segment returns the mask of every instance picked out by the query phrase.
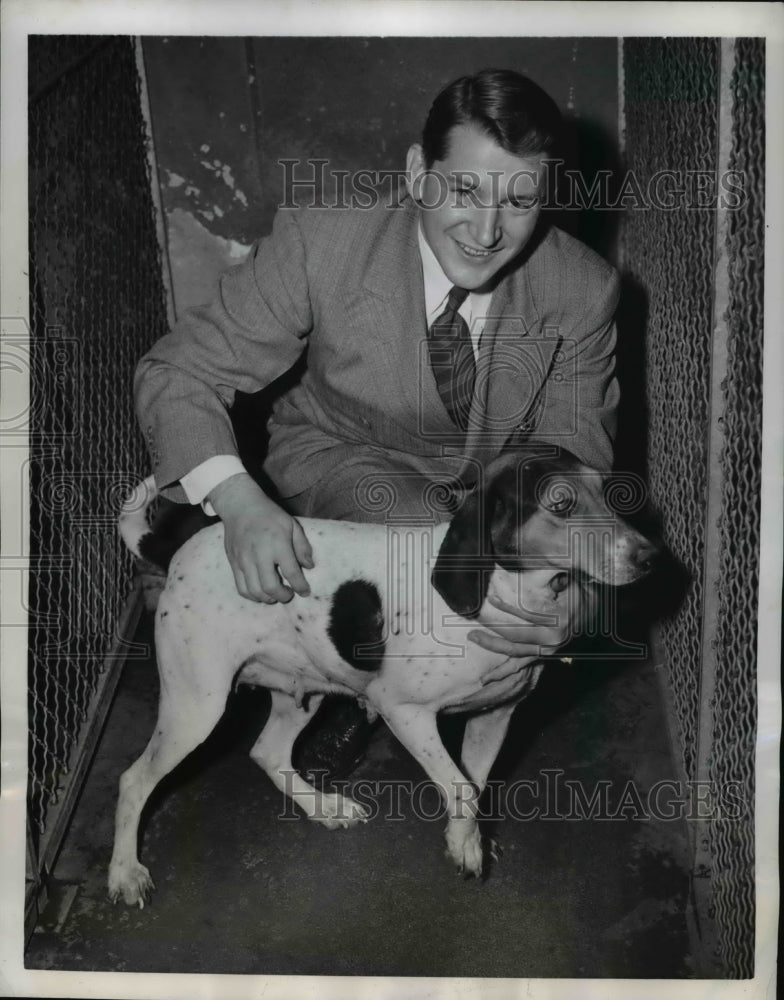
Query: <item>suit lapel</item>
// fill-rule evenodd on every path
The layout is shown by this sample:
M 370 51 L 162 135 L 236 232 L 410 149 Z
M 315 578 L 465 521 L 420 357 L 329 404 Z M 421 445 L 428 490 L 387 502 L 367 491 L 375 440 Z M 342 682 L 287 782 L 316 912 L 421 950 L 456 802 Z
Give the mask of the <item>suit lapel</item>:
M 438 392 L 428 357 L 424 287 L 417 233 L 418 217 L 416 207 L 407 199 L 399 208 L 387 211 L 383 230 L 370 249 L 363 284 L 363 310 L 373 329 L 373 341 L 379 353 L 379 369 L 384 381 L 384 398 L 390 398 L 390 383 L 397 388 L 395 410 L 400 413 L 417 414 L 416 426 L 422 437 L 455 437 L 455 430 Z
M 369 247 L 355 321 L 367 335 L 368 323 L 377 357 L 378 397 L 392 401 L 391 412 L 411 427 L 411 414 L 416 414 L 415 427 L 418 436 L 446 446 L 448 452 L 483 461 L 493 458 L 512 432 L 521 425 L 539 400 L 559 343 L 559 331 L 543 329 L 530 277 L 538 264 L 536 250 L 498 284 L 493 294 L 478 353 L 476 389 L 466 439 L 455 429 L 438 392 L 427 350 L 424 287 L 417 235 L 418 216 L 416 208 L 408 198 L 399 207 L 387 210 Z
M 557 332 L 543 330 L 532 287 L 531 275 L 534 262 L 529 257 L 515 270 L 500 281 L 493 295 L 481 342 L 477 363 L 477 389 L 472 407 L 470 427 L 466 443 L 466 451 L 469 458 L 484 460 L 494 457 L 512 432 L 522 425 L 540 395 L 553 361 L 553 356 L 559 342 Z

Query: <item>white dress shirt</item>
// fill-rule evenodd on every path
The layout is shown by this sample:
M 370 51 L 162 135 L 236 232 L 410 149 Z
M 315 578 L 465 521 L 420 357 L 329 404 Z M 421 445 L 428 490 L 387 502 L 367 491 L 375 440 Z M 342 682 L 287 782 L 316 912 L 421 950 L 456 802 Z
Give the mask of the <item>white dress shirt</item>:
M 427 327 L 442 313 L 446 305 L 446 301 L 453 284 L 443 271 L 435 255 L 427 242 L 420 226 L 418 232 L 418 240 L 423 272 Z M 478 354 L 479 344 L 489 310 L 492 292 L 482 294 L 470 292 L 458 311 L 466 322 L 470 333 L 475 356 Z

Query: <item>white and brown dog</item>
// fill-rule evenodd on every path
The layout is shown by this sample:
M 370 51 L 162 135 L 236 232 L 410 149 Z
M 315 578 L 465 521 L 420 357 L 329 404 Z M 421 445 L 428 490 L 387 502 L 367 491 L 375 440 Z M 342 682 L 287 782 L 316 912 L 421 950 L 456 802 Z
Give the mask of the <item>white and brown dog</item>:
M 317 791 L 292 769 L 292 748 L 326 692 L 351 695 L 381 717 L 441 790 L 447 814 L 446 851 L 461 870 L 479 876 L 483 866 L 483 847 L 477 823 L 477 800 L 504 739 L 514 707 L 534 688 L 543 667 L 540 656 L 513 660 L 465 640 L 468 630 L 479 625 L 520 624 L 521 613 L 531 621 L 556 626 L 565 621 L 570 599 L 582 585 L 582 611 L 592 605 L 585 579 L 612 585 L 628 584 L 648 573 L 657 548 L 609 509 L 606 500 L 606 480 L 561 449 L 533 449 L 505 454 L 488 468 L 485 484 L 470 494 L 449 523 L 407 528 L 303 518 L 302 525 L 313 549 L 315 568 L 307 572 L 311 595 L 268 606 L 239 596 L 224 549 L 222 524 L 212 524 L 187 541 L 174 556 L 156 614 L 156 645 L 161 685 L 158 722 L 143 755 L 121 776 L 114 845 L 108 880 L 110 898 L 142 906 L 154 884 L 136 855 L 141 809 L 158 782 L 209 735 L 222 715 L 233 684 L 261 685 L 271 690 L 272 712 L 250 755 L 310 818 L 331 828 L 365 821 L 366 811 L 348 797 Z M 148 530 L 145 512 L 155 495 L 153 480 L 146 480 L 128 501 L 119 521 L 124 540 L 135 553 Z M 436 719 L 439 712 L 469 713 L 459 768 L 439 738 Z

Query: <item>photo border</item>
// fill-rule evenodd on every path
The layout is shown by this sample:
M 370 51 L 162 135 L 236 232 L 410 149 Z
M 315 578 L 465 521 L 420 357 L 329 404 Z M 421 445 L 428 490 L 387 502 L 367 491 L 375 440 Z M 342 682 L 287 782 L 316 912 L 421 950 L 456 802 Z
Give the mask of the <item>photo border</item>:
M 779 741 L 781 717 L 780 673 L 784 392 L 779 381 L 784 370 L 782 284 L 774 275 L 784 273 L 782 248 L 783 136 L 780 120 L 784 58 L 784 8 L 768 3 L 691 3 L 487 2 L 379 0 L 375 2 L 259 3 L 248 0 L 122 0 L 112 4 L 102 0 L 5 0 L 2 7 L 2 168 L 0 172 L 0 311 L 3 345 L 24 336 L 28 319 L 27 256 L 27 38 L 28 34 L 428 36 L 659 36 L 664 25 L 668 36 L 765 36 L 766 48 L 767 137 L 766 158 L 766 253 L 762 491 L 758 655 L 759 700 L 756 767 L 757 922 L 755 980 L 656 980 L 656 996 L 729 998 L 774 996 L 777 947 Z M 246 976 L 38 971 L 23 968 L 23 938 L 27 740 L 27 649 L 24 626 L 25 526 L 29 524 L 29 499 L 23 487 L 28 453 L 26 428 L 16 425 L 2 434 L 2 527 L 0 647 L 2 654 L 2 788 L 0 816 L 3 849 L 0 861 L 0 984 L 7 995 L 50 997 L 262 997 L 349 997 L 382 994 L 386 997 L 536 997 L 634 998 L 651 996 L 650 980 L 545 980 Z M 25 413 L 29 399 L 27 386 L 6 367 L 4 350 L 0 404 L 3 415 Z

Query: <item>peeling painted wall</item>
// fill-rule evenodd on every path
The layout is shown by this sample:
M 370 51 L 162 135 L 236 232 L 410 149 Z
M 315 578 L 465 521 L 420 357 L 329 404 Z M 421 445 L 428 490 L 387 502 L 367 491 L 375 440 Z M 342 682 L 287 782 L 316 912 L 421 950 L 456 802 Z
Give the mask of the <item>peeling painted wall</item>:
M 615 39 L 523 38 L 145 38 L 144 51 L 176 311 L 211 297 L 220 271 L 241 257 L 256 238 L 268 231 L 283 194 L 283 159 L 328 159 L 330 170 L 402 170 L 408 145 L 417 140 L 432 97 L 452 78 L 490 66 L 515 69 L 532 77 L 554 97 L 571 121 L 572 159 L 584 170 L 614 169 L 617 152 L 617 67 Z M 572 213 L 559 221 L 605 255 L 613 256 L 615 220 L 606 213 Z M 327 182 L 324 197 L 333 198 L 333 190 Z

